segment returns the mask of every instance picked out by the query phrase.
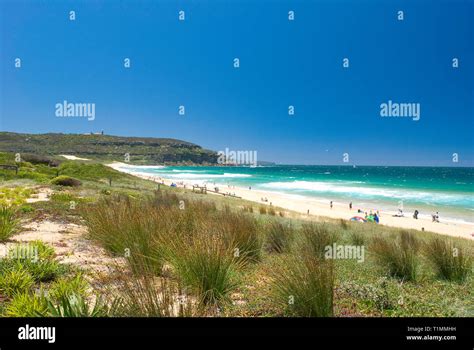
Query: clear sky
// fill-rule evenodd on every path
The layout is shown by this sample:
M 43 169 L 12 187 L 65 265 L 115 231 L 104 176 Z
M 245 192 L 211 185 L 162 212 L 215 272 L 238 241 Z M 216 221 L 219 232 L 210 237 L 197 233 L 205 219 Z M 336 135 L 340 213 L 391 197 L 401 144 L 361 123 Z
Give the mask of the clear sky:
M 170 1 L 66 1 L 0 0 L 0 130 L 33 133 L 55 132 L 78 133 L 103 131 L 113 135 L 168 137 L 189 141 L 214 150 L 256 150 L 260 160 L 302 164 L 342 164 L 343 153 L 349 153 L 350 164 L 474 166 L 474 0 L 391 1 L 387 0 L 265 1 L 232 0 Z M 93 121 L 82 118 L 58 118 L 55 114 L 55 105 L 64 101 L 95 103 L 96 115 Z M 381 118 L 379 105 L 390 100 L 400 103 L 419 103 L 421 113 L 418 122 L 408 118 Z M 185 10 L 186 21 L 178 21 L 179 10 Z M 294 21 L 287 20 L 290 9 L 296 12 Z M 124 68 L 124 58 L 131 58 L 131 68 Z M 459 58 L 459 68 L 452 68 L 452 58 Z M 178 115 L 179 105 L 185 105 L 186 115 Z M 288 115 L 288 105 L 295 106 L 295 116 Z M 71 9 L 77 13 L 75 21 L 68 20 Z M 452 163 L 452 153 L 459 154 L 459 163 Z M 234 58 L 240 58 L 240 68 L 233 68 Z M 404 11 L 404 21 L 398 21 L 398 11 Z M 15 58 L 21 58 L 21 68 L 15 68 Z M 349 58 L 349 68 L 343 68 L 343 58 Z

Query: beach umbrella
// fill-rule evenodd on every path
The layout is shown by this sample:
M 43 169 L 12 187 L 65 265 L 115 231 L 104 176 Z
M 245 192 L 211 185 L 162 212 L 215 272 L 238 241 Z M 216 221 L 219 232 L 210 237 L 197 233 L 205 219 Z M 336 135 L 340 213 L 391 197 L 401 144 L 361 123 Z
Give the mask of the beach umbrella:
M 351 218 L 350 221 L 366 222 L 368 221 L 362 217 L 358 216 L 355 216 Z

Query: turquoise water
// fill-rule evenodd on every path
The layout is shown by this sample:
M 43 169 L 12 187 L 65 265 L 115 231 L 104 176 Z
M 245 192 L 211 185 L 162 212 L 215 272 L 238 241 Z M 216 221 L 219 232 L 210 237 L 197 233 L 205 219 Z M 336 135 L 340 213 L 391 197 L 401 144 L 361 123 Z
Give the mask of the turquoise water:
M 132 170 L 160 176 L 166 178 L 200 184 L 233 185 L 288 194 L 305 196 L 323 200 L 332 200 L 336 202 L 353 202 L 354 207 L 367 207 L 385 210 L 395 210 L 401 206 L 407 212 L 417 209 L 423 214 L 428 215 L 438 210 L 442 216 L 465 221 L 474 222 L 474 168 L 412 167 L 395 167 L 361 166 L 354 168 L 350 166 L 289 166 L 247 167 L 137 167 Z

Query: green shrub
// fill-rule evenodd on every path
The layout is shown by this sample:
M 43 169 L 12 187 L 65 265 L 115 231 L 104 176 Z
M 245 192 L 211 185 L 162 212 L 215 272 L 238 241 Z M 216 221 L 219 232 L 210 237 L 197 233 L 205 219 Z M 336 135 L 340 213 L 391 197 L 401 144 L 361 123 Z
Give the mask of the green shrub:
M 65 267 L 57 262 L 53 260 L 41 260 L 37 262 L 27 262 L 25 265 L 27 269 L 31 274 L 36 281 L 41 282 L 45 282 L 53 280 L 59 276 L 65 273 Z
M 387 269 L 389 275 L 406 280 L 416 280 L 418 264 L 419 264 L 417 254 L 419 247 L 419 242 L 414 235 L 406 231 L 401 231 L 397 236 L 393 236 L 389 238 L 379 237 L 375 237 L 372 241 L 372 247 L 371 249 L 380 264 Z
M 455 246 L 453 242 L 447 239 L 435 238 L 426 244 L 426 255 L 433 265 L 439 277 L 447 280 L 461 282 L 465 281 L 472 270 L 472 259 L 463 248 Z
M 94 303 L 90 302 L 82 295 L 73 293 L 68 295 L 63 295 L 59 300 L 55 301 L 48 299 L 46 300 L 47 310 L 38 313 L 39 316 L 66 317 L 104 317 L 109 316 L 110 310 L 106 303 L 99 297 L 96 298 Z
M 14 208 L 3 205 L 0 205 L 0 242 L 7 240 L 17 232 L 19 228 L 19 222 L 16 216 L 16 212 Z
M 41 241 L 33 241 L 27 244 L 19 244 L 10 248 L 9 253 L 9 258 L 4 260 L 3 265 L 7 265 L 14 269 L 19 270 L 24 269 L 29 272 L 36 282 L 46 282 L 54 279 L 66 271 L 66 267 L 60 264 L 53 259 L 54 255 L 54 249 Z
M 344 293 L 356 299 L 362 300 L 372 305 L 381 311 L 392 308 L 394 304 L 393 303 L 389 295 L 387 288 L 387 283 L 385 279 L 383 279 L 376 284 L 362 284 L 351 281 L 346 282 L 342 283 L 338 290 L 340 293 Z
M 282 308 L 287 315 L 301 317 L 333 317 L 334 268 L 332 261 L 326 261 L 318 258 L 311 254 L 304 254 L 301 256 L 291 256 L 281 261 L 278 267 L 272 272 L 273 278 L 272 290 L 273 292 L 273 298 L 278 306 Z
M 34 281 L 32 277 L 26 269 L 9 269 L 0 273 L 0 293 L 7 296 L 12 297 L 19 293 L 24 293 L 28 292 L 33 285 Z
M 8 317 L 37 317 L 41 315 L 45 315 L 47 311 L 47 301 L 43 295 L 39 295 L 28 293 L 23 293 L 19 294 L 16 294 L 11 301 L 5 308 L 4 315 Z
M 34 240 L 27 243 L 21 243 L 13 245 L 9 250 L 9 257 L 17 259 L 25 260 L 27 259 L 31 260 L 42 259 L 52 259 L 55 255 L 54 248 L 46 244 L 42 241 L 38 240 Z
M 78 180 L 69 176 L 63 175 L 59 175 L 61 176 L 56 177 L 50 181 L 54 185 L 64 186 L 73 187 L 77 187 L 81 185 L 82 184 L 81 181 Z
M 73 195 L 69 193 L 65 192 L 54 192 L 50 197 L 51 200 L 54 201 L 61 202 L 65 202 L 69 203 L 71 201 L 78 201 L 79 199 Z
M 41 164 L 53 167 L 57 167 L 61 162 L 59 161 L 46 156 L 34 154 L 30 154 L 24 153 L 21 156 L 23 161 L 28 162 L 32 164 Z
M 48 294 L 51 299 L 57 301 L 70 296 L 74 294 L 77 294 L 82 296 L 86 296 L 86 292 L 88 287 L 88 283 L 84 279 L 81 274 L 78 274 L 72 278 L 61 278 L 53 282 L 48 290 Z
M 28 205 L 24 205 L 20 207 L 21 212 L 25 214 L 29 213 L 34 211 L 34 208 L 32 206 Z

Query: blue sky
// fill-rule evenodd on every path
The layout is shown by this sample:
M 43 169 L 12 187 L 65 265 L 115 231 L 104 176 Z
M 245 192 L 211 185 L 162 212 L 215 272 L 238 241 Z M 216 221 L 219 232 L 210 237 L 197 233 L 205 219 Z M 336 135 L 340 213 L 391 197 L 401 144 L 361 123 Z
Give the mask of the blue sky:
M 449 165 L 474 166 L 474 1 L 444 1 L 354 1 L 223 1 L 24 1 L 0 0 L 0 130 L 33 133 L 53 132 L 80 133 L 105 130 L 105 134 L 178 138 L 215 150 L 257 150 L 259 160 L 305 164 L 342 164 L 343 153 L 349 153 L 350 164 L 399 165 Z M 55 116 L 55 104 L 64 101 L 96 103 L 96 116 L 93 122 L 83 118 L 59 118 Z M 402 103 L 420 103 L 421 119 L 380 117 L 380 104 L 389 100 Z M 178 10 L 186 11 L 186 21 L 178 21 Z M 123 59 L 131 58 L 131 69 L 123 68 Z M 76 21 L 69 21 L 69 10 L 76 10 Z M 295 105 L 295 116 L 288 116 L 288 105 Z M 180 104 L 186 107 L 186 116 L 177 114 Z M 347 57 L 350 61 L 350 68 L 342 68 L 342 60 Z M 233 68 L 233 58 L 240 58 L 240 69 Z M 459 164 L 452 163 L 452 153 L 459 153 Z M 295 10 L 295 21 L 288 21 L 289 10 Z M 459 58 L 459 68 L 452 69 L 453 57 Z M 397 21 L 398 10 L 404 11 L 404 21 Z M 23 61 L 19 70 L 14 65 L 17 56 Z

